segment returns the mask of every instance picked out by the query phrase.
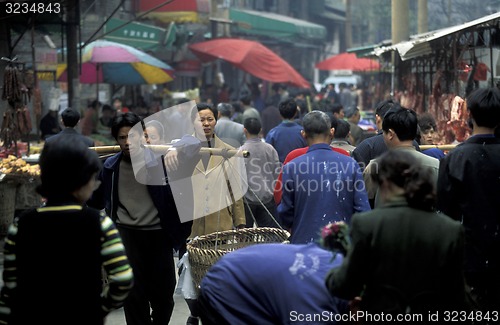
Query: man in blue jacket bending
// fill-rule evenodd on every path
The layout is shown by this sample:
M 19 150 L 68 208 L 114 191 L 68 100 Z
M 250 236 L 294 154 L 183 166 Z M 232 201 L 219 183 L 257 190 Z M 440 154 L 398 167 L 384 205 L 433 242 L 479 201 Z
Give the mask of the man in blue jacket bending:
M 253 324 L 266 325 L 289 324 L 335 324 L 348 314 L 348 303 L 329 294 L 324 283 L 325 276 L 331 268 L 339 266 L 343 259 L 339 253 L 334 257 L 333 253 L 323 249 L 312 243 L 307 245 L 259 244 L 237 250 L 222 257 L 208 272 L 202 281 L 199 300 L 201 305 L 201 317 L 203 325 L 236 325 Z

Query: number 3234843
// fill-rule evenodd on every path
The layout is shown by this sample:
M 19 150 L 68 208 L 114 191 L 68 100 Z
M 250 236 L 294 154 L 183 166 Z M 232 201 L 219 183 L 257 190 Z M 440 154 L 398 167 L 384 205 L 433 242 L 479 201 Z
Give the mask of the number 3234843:
M 497 322 L 499 319 L 499 311 L 443 311 L 441 320 L 445 322 L 455 322 L 472 321 L 477 322 L 488 321 Z
M 6 15 L 25 14 L 42 14 L 46 13 L 50 14 L 52 13 L 57 14 L 62 13 L 63 8 L 61 3 L 55 2 L 0 2 L 1 10 L 0 14 Z

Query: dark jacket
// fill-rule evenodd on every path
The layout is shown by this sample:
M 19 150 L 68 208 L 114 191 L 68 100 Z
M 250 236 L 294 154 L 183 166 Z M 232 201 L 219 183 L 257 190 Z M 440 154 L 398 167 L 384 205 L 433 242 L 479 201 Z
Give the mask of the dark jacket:
M 8 324 L 17 325 L 47 323 L 57 325 L 69 324 L 82 325 L 102 325 L 105 314 L 101 306 L 103 301 L 101 296 L 102 288 L 101 278 L 102 258 L 101 253 L 102 235 L 99 212 L 93 209 L 80 210 L 63 205 L 55 207 L 62 209 L 58 210 L 40 212 L 34 209 L 27 212 L 19 217 L 17 234 L 9 236 L 9 244 L 13 244 L 8 250 L 9 256 L 15 256 L 15 264 L 5 263 L 10 272 L 16 270 L 8 275 L 15 277 L 16 288 L 3 288 L 2 299 L 8 299 L 8 306 L 13 309 Z
M 440 163 L 438 182 L 438 208 L 444 213 L 454 219 L 462 222 L 465 229 L 466 243 L 465 272 L 485 272 L 497 275 L 500 270 L 500 238 L 499 234 L 500 224 L 500 139 L 486 136 L 477 135 L 472 137 L 451 151 Z
M 92 147 L 94 146 L 94 142 L 91 138 L 84 136 L 76 131 L 74 128 L 70 128 L 69 127 L 65 128 L 60 132 L 59 133 L 46 138 L 46 142 L 48 143 L 58 138 L 59 137 L 70 137 L 76 139 L 76 140 L 84 142 L 86 146 Z
M 351 299 L 362 294 L 362 308 L 373 313 L 404 313 L 408 306 L 414 312 L 450 308 L 447 310 L 463 310 L 465 299 L 465 287 L 462 269 L 463 259 L 464 235 L 462 226 L 445 215 L 410 208 L 403 197 L 397 197 L 392 202 L 374 210 L 354 215 L 351 222 L 351 231 L 352 245 L 341 267 L 332 270 L 327 278 L 327 285 L 333 295 L 342 298 Z
M 351 155 L 358 163 L 363 171 L 368 164 L 369 164 L 370 160 L 374 159 L 380 156 L 388 150 L 388 148 L 384 141 L 382 131 L 379 131 L 376 135 L 368 138 L 364 140 L 357 144 Z M 414 139 L 413 144 L 417 151 L 421 151 L 418 144 Z
M 48 136 L 56 134 L 61 131 L 61 128 L 59 124 L 58 118 L 57 116 L 55 117 L 51 115 L 51 112 L 49 112 L 41 119 L 40 124 L 41 138 L 45 140 Z
M 158 211 L 162 228 L 171 241 L 173 247 L 177 249 L 185 242 L 191 231 L 192 221 L 181 223 L 178 215 L 176 205 L 168 182 L 166 185 L 147 185 L 152 200 Z M 105 160 L 101 174 L 98 176 L 102 182 L 101 186 L 94 194 L 92 198 L 88 203 L 89 205 L 100 209 L 105 208 L 107 213 L 114 222 L 117 218 L 118 198 L 118 186 L 119 168 L 122 154 L 121 152 Z M 160 164 L 160 168 L 154 168 L 148 169 L 148 174 L 151 175 L 157 174 L 157 178 L 164 176 L 163 170 Z

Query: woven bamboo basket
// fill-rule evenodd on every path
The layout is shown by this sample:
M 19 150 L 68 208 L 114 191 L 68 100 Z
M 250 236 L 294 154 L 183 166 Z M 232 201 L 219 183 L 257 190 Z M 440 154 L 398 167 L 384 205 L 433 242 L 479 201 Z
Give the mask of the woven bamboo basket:
M 2 181 L 0 184 L 0 237 L 5 237 L 8 229 L 13 220 L 15 213 L 15 208 L 16 194 L 17 184 L 13 182 Z
M 196 288 L 199 288 L 201 281 L 210 267 L 221 257 L 227 253 L 251 245 L 269 243 L 286 243 L 290 235 L 286 230 L 275 228 L 260 227 L 262 228 L 247 228 L 239 230 L 233 230 L 218 232 L 196 238 L 191 241 L 187 246 L 192 276 Z
M 36 191 L 36 187 L 42 183 L 39 177 L 37 177 L 25 181 L 18 184 L 15 201 L 15 210 L 23 210 L 38 207 L 42 204 L 42 198 Z

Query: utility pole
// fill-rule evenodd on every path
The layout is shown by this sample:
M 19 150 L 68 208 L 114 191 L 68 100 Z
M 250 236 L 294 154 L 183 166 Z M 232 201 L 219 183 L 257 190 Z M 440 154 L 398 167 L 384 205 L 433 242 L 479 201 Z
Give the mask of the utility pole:
M 448 23 L 448 27 L 451 26 L 451 14 L 452 16 L 451 8 L 452 8 L 451 4 L 451 0 L 448 0 L 447 5 L 447 13 Z
M 391 23 L 392 44 L 394 45 L 409 39 L 409 0 L 392 0 Z M 395 82 L 395 65 L 397 58 L 398 60 L 396 51 L 392 51 L 392 65 L 391 69 L 392 73 L 391 78 L 391 96 L 393 96 L 396 87 Z
M 392 44 L 394 45 L 400 42 L 405 41 L 409 39 L 409 0 L 392 0 L 392 18 L 391 16 L 392 23 L 391 27 L 392 33 Z
M 419 34 L 426 33 L 428 30 L 428 0 L 418 0 L 418 29 L 417 33 Z
M 6 19 L 0 19 L 0 57 L 8 57 L 11 55 L 10 50 L 10 37 L 9 39 L 10 31 Z M 7 101 L 0 101 L 0 126 L 3 121 L 3 115 L 7 107 Z M 7 61 L 0 60 L 0 70 L 2 74 L 7 64 Z
M 80 110 L 79 76 L 78 53 L 78 31 L 80 15 L 79 12 L 79 0 L 71 0 L 66 3 L 68 4 L 67 11 L 66 31 L 67 49 L 67 71 L 68 93 L 68 100 L 69 106 L 79 112 Z
M 352 46 L 352 21 L 351 4 L 351 0 L 346 0 L 346 10 L 345 31 L 345 43 L 346 49 L 351 48 Z

